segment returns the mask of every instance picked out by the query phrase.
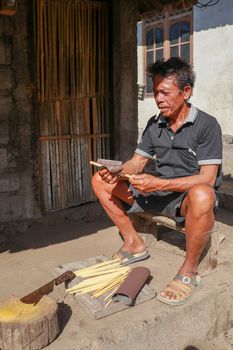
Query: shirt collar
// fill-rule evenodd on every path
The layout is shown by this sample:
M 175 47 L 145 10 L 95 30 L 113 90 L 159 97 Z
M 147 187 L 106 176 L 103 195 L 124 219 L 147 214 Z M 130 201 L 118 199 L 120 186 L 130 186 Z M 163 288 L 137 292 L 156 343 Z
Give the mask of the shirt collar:
M 194 122 L 197 117 L 198 112 L 198 108 L 197 108 L 191 104 L 191 107 L 188 115 L 183 124 L 183 125 L 187 123 L 194 123 Z M 158 117 L 158 124 L 167 124 L 168 121 L 167 120 L 162 114 L 159 114 Z

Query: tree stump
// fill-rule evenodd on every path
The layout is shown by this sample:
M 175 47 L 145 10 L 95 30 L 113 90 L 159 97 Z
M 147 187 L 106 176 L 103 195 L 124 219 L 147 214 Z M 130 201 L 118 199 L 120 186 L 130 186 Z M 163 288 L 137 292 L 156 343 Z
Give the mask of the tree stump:
M 35 305 L 22 303 L 17 297 L 12 297 L 5 302 L 0 304 L 0 350 L 35 350 L 42 349 L 54 340 L 59 333 L 60 329 L 58 314 L 58 305 L 56 301 L 50 297 L 45 296 Z

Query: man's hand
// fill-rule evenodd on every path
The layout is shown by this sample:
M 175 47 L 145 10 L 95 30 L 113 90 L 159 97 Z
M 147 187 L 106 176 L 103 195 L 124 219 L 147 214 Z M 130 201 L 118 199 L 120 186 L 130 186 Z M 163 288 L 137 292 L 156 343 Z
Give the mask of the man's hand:
M 146 174 L 138 175 L 133 175 L 129 180 L 132 185 L 137 189 L 142 192 L 166 191 L 170 191 L 183 192 L 188 190 L 194 185 L 202 183 L 209 184 L 210 186 L 214 186 L 216 179 L 218 169 L 218 165 L 212 164 L 208 165 L 202 165 L 200 168 L 200 173 L 195 175 L 177 178 L 169 179 L 162 179 L 158 177 Z
M 129 180 L 129 181 L 135 188 L 141 192 L 145 192 L 145 193 L 157 191 L 159 185 L 160 179 L 155 176 L 154 176 L 147 174 L 142 174 L 140 175 L 132 175 L 132 176 Z
M 103 167 L 103 168 L 99 170 L 99 173 L 102 178 L 106 183 L 113 184 L 117 182 L 118 181 L 118 177 L 117 173 L 112 173 L 105 167 Z

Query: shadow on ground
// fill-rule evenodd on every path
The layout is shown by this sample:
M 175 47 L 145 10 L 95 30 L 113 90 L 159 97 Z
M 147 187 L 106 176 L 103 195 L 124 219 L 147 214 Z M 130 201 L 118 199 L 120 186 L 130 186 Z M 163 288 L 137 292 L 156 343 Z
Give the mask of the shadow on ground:
M 0 253 L 7 251 L 13 253 L 29 249 L 36 249 L 72 240 L 96 233 L 97 231 L 105 229 L 113 225 L 98 203 L 90 203 L 85 205 L 79 206 L 65 210 L 48 214 L 43 217 L 32 222 L 26 232 L 19 232 L 15 227 L 15 232 L 11 232 L 0 244 Z
M 59 311 L 59 315 L 61 331 L 60 333 L 60 335 L 66 326 L 71 317 L 72 313 L 71 307 L 67 304 L 63 302 L 62 303 L 58 303 Z
M 13 228 L 13 232 L 5 235 L 0 232 L 0 253 L 6 251 L 13 253 L 29 249 L 36 249 L 52 245 L 77 239 L 88 235 L 95 234 L 96 232 L 113 226 L 113 224 L 107 216 L 99 203 L 94 202 L 60 211 L 47 214 L 41 218 L 33 221 L 25 232 L 20 232 L 16 225 Z M 185 239 L 184 235 L 160 226 L 159 231 L 161 232 L 160 236 L 162 240 L 175 246 L 180 248 L 181 250 L 185 250 Z M 216 220 L 228 226 L 233 226 L 233 217 L 229 211 L 218 209 L 216 216 Z

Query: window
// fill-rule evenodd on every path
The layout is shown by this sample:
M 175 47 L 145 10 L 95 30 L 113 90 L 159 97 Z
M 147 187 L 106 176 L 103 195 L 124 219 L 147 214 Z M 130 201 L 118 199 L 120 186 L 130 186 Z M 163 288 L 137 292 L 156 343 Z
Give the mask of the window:
M 180 57 L 189 63 L 192 63 L 192 11 L 181 14 L 172 15 L 166 12 L 162 19 L 151 21 L 144 21 L 145 35 L 145 59 L 146 67 L 157 60 L 164 58 L 167 59 L 171 57 Z M 153 88 L 151 78 L 146 76 L 145 82 L 146 88 L 146 94 L 150 94 L 153 93 Z

